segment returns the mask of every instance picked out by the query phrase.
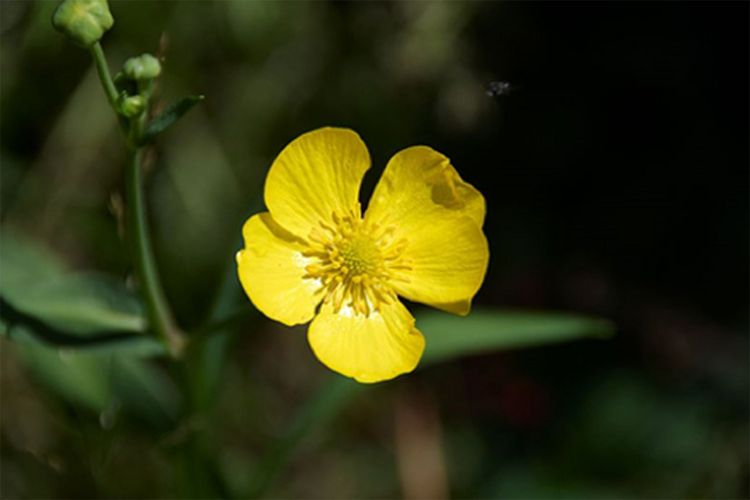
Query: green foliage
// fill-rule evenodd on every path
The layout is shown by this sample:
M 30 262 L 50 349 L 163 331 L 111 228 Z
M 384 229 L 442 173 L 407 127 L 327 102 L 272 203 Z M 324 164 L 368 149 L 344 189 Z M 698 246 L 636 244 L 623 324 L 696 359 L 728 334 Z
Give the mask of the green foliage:
M 145 324 L 140 303 L 119 280 L 101 274 L 68 272 L 60 261 L 39 245 L 5 231 L 0 244 L 0 267 L 2 271 L 3 324 L 5 334 L 16 343 L 17 349 L 36 378 L 69 403 L 106 416 L 108 410 L 122 406 L 155 425 L 165 426 L 176 414 L 176 392 L 164 375 L 137 359 L 163 353 L 163 347 L 154 338 L 143 336 Z
M 34 377 L 68 404 L 97 414 L 103 427 L 112 425 L 110 421 L 121 410 L 145 423 L 161 428 L 167 428 L 177 417 L 180 404 L 180 397 L 172 381 L 162 372 L 137 356 L 147 352 L 146 344 L 141 345 L 141 351 L 134 350 L 132 344 L 124 349 L 94 349 L 60 348 L 42 344 L 24 328 L 13 329 L 12 336 L 15 347 Z
M 424 311 L 418 315 L 417 326 L 424 334 L 426 339 L 426 347 L 424 355 L 424 363 L 433 363 L 452 359 L 462 355 L 477 354 L 502 349 L 528 347 L 572 340 L 585 337 L 607 337 L 613 334 L 614 328 L 610 321 L 573 314 L 501 310 L 477 309 L 465 318 L 434 311 Z
M 5 231 L 0 242 L 0 265 L 2 272 L 0 293 L 5 301 L 17 311 L 75 337 L 94 337 L 114 332 L 144 333 L 146 327 L 139 299 L 126 288 L 122 280 L 98 273 L 84 272 L 80 273 L 67 271 L 62 263 L 38 245 Z
M 159 116 L 149 123 L 142 136 L 141 143 L 145 144 L 153 140 L 159 134 L 168 128 L 186 113 L 206 97 L 202 95 L 196 95 L 183 98 L 165 109 Z
M 163 427 L 176 419 L 179 403 L 177 391 L 162 372 L 144 362 L 142 358 L 165 353 L 163 346 L 152 337 L 140 336 L 145 324 L 141 305 L 119 280 L 97 274 L 68 272 L 59 260 L 37 244 L 6 232 L 2 240 L 2 296 L 12 308 L 31 320 L 15 328 L 7 307 L 3 312 L 4 323 L 11 325 L 11 338 L 17 341 L 21 354 L 36 377 L 64 400 L 97 413 L 105 425 L 120 409 L 155 426 Z M 427 347 L 422 365 L 426 366 L 467 355 L 588 337 L 600 337 L 612 334 L 612 325 L 604 320 L 569 314 L 552 314 L 480 309 L 465 318 L 432 311 L 421 311 L 416 322 L 427 338 Z M 349 402 L 367 387 L 337 376 L 326 383 L 306 404 L 291 422 L 286 433 L 262 460 L 253 478 L 248 494 L 255 496 L 263 493 L 311 430 L 328 422 Z M 79 338 L 98 342 L 63 349 L 38 342 L 40 331 L 32 332 L 29 327 L 44 329 L 48 324 L 52 330 Z M 112 336 L 111 331 L 131 332 L 135 335 Z M 59 342 L 59 337 L 42 337 L 49 343 Z
M 145 336 L 145 323 L 140 302 L 124 285 L 121 280 L 97 273 L 79 273 L 68 271 L 62 262 L 37 243 L 4 230 L 0 245 L 0 259 L 3 332 L 11 340 L 35 378 L 71 405 L 99 414 L 103 426 L 121 409 L 152 425 L 166 427 L 175 420 L 178 410 L 179 396 L 173 384 L 161 371 L 146 363 L 143 359 L 165 353 L 162 344 L 152 337 Z

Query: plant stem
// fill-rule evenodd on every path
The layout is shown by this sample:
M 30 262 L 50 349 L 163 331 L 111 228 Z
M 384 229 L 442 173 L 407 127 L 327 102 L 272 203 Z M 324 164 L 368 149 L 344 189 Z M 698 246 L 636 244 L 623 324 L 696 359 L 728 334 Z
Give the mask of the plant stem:
M 91 53 L 95 63 L 99 77 L 106 94 L 108 101 L 113 108 L 117 113 L 118 105 L 117 107 L 118 96 L 117 91 L 109 71 L 107 61 L 102 48 L 99 42 L 95 42 L 91 48 Z
M 170 353 L 176 358 L 180 355 L 184 347 L 184 339 L 175 326 L 173 318 L 162 289 L 153 253 L 145 210 L 140 161 L 141 149 L 130 145 L 128 149 L 128 160 L 126 168 L 126 200 L 128 233 L 137 276 L 143 297 L 145 301 L 150 325 L 156 335 L 165 345 Z
M 150 326 L 154 333 L 164 344 L 170 354 L 177 358 L 183 351 L 185 340 L 175 324 L 161 285 L 153 253 L 145 208 L 144 195 L 141 174 L 141 157 L 142 149 L 138 147 L 146 117 L 145 113 L 126 122 L 119 112 L 117 91 L 110 74 L 106 57 L 100 44 L 96 42 L 90 50 L 101 82 L 108 100 L 127 132 L 126 200 L 128 236 L 140 289 L 145 303 Z M 143 91 L 147 100 L 150 96 L 150 86 Z

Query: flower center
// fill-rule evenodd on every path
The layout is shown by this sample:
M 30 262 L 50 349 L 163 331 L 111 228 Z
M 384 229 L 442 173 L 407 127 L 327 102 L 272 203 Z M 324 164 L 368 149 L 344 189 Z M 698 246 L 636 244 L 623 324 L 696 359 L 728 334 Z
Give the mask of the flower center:
M 405 239 L 396 240 L 393 235 L 395 227 L 382 228 L 377 224 L 365 223 L 356 210 L 344 215 L 332 214 L 333 224 L 322 223 L 312 230 L 308 238 L 309 249 L 302 254 L 311 259 L 312 263 L 307 266 L 305 278 L 320 280 L 324 290 L 324 303 L 332 302 L 335 312 L 346 306 L 356 312 L 367 316 L 381 305 L 389 303 L 395 299 L 395 293 L 392 289 L 391 283 L 396 280 L 407 281 L 397 272 L 410 269 L 402 255 L 407 243 Z
M 355 234 L 349 239 L 345 239 L 337 246 L 338 250 L 338 255 L 333 255 L 336 261 L 342 265 L 342 270 L 347 268 L 349 276 L 353 277 L 375 272 L 382 263 L 382 258 L 380 254 L 380 250 L 372 239 L 364 234 Z

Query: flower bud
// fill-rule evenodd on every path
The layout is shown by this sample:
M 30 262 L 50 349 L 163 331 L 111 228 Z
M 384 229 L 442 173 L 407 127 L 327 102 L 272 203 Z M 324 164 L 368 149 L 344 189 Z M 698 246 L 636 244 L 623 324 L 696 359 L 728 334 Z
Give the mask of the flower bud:
M 145 107 L 145 99 L 139 95 L 124 97 L 120 103 L 120 109 L 123 115 L 129 118 L 133 118 L 139 115 L 144 111 Z
M 156 78 L 160 74 L 161 68 L 158 59 L 150 54 L 144 54 L 140 56 L 131 58 L 124 63 L 123 70 L 124 75 L 131 80 L 148 80 Z
M 101 38 L 114 24 L 114 20 L 111 14 L 106 0 L 64 0 L 56 9 L 52 18 L 52 23 L 55 28 L 69 37 L 78 45 L 87 48 L 98 42 Z

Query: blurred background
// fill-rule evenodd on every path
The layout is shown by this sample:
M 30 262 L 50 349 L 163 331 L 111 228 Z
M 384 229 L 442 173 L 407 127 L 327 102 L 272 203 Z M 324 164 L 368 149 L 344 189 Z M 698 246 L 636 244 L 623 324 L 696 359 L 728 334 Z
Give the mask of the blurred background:
M 128 357 L 102 363 L 102 357 L 2 338 L 1 494 L 3 498 L 184 497 L 370 498 L 748 498 L 748 2 L 279 2 L 226 0 L 217 2 L 110 2 L 116 25 L 102 42 L 114 70 L 129 56 L 157 51 L 164 58 L 157 96 L 166 103 L 188 93 L 205 93 L 206 100 L 160 138 L 148 161 L 147 191 L 157 256 L 166 290 L 181 326 L 193 330 L 232 311 L 232 324 L 206 339 L 204 349 L 176 371 L 159 359 L 135 366 Z M 255 314 L 233 275 L 242 221 L 262 208 L 262 182 L 273 157 L 297 134 L 325 125 L 350 126 L 362 135 L 374 160 L 363 191 L 365 201 L 390 155 L 407 146 L 424 143 L 449 156 L 464 178 L 485 194 L 491 258 L 487 279 L 475 302 L 480 310 L 566 311 L 611 319 L 617 331 L 613 337 L 473 354 L 422 367 L 416 373 L 376 387 L 325 390 L 333 377 L 309 352 L 302 327 L 289 329 Z M 53 30 L 49 20 L 56 1 L 8 1 L 0 3 L 1 209 L 3 235 L 25 240 L 21 260 L 37 251 L 70 270 L 103 273 L 132 287 L 128 251 L 121 238 L 123 146 L 88 55 Z M 6 292 L 13 268 L 3 265 Z M 305 403 L 322 389 L 321 404 Z M 189 395 L 179 390 L 180 380 L 189 380 Z

